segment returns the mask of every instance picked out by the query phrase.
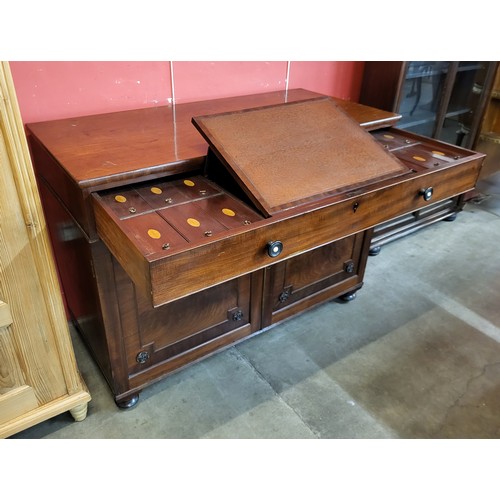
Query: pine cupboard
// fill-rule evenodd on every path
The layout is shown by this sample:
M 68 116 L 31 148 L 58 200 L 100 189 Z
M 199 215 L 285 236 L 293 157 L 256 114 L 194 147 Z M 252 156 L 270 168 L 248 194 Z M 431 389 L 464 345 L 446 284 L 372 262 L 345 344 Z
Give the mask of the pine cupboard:
M 48 235 L 18 107 L 8 62 L 0 64 L 0 437 L 4 438 L 68 410 L 77 421 L 85 418 L 90 395 L 78 371 L 49 242 Z

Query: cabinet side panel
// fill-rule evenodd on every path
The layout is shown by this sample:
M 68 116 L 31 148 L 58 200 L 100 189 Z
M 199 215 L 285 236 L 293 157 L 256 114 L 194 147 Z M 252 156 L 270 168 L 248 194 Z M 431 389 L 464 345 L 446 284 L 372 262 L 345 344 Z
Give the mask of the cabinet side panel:
M 47 184 L 44 178 L 39 178 L 39 187 L 45 212 L 50 215 L 47 219 L 47 224 L 69 317 L 74 323 L 107 380 L 111 383 L 112 375 L 108 351 L 108 342 L 102 318 L 102 308 L 97 277 L 102 283 L 106 283 L 105 274 L 100 263 L 96 265 L 93 261 L 102 257 L 109 256 L 101 242 L 90 243 L 85 234 L 58 197 Z M 100 271 L 100 276 L 95 274 Z
M 95 233 L 94 224 L 89 222 L 94 219 L 88 212 L 88 208 L 85 203 L 83 197 L 83 192 L 69 176 L 62 166 L 55 160 L 45 148 L 33 135 L 28 136 L 31 156 L 33 159 L 33 163 L 38 181 L 41 177 L 58 196 L 64 205 L 87 234 L 89 237 L 93 237 Z M 50 218 L 52 214 L 46 211 L 46 219 Z
M 393 112 L 397 112 L 397 102 L 404 63 L 397 61 L 387 61 L 383 62 L 375 61 L 370 61 L 365 63 L 362 85 L 359 101 L 359 103 Z

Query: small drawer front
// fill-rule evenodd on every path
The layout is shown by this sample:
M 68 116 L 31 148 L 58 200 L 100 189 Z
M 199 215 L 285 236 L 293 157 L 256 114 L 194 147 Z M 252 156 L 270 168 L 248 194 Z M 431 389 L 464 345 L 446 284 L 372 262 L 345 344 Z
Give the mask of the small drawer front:
M 109 207 L 116 216 L 121 220 L 147 213 L 152 211 L 153 209 L 149 203 L 140 195 L 138 191 L 132 188 L 133 189 L 116 190 L 108 194 L 101 195 L 101 203 Z
M 464 157 L 461 153 L 447 149 L 443 147 L 438 148 L 429 146 L 424 144 L 418 144 L 410 147 L 393 151 L 393 154 L 405 163 L 420 167 L 431 168 L 440 167 L 457 161 Z
M 181 180 L 173 181 L 172 185 L 178 189 L 186 198 L 192 200 L 201 199 L 218 194 L 221 192 L 220 188 L 206 179 L 200 176 L 195 176 L 187 178 Z
M 156 212 L 173 227 L 189 242 L 199 242 L 232 228 L 245 227 L 263 218 L 239 201 L 225 193 L 201 199 L 160 210 Z
M 195 202 L 183 204 L 159 211 L 158 214 L 167 221 L 173 227 L 189 242 L 197 242 L 213 236 L 228 229 L 195 203 Z
M 162 254 L 166 256 L 174 249 L 187 246 L 187 239 L 155 212 L 151 212 L 120 221 L 120 226 L 123 231 L 131 236 L 135 245 L 141 254 L 145 256 Z
M 457 162 L 466 159 L 472 159 L 478 155 L 477 153 L 463 148 L 425 137 L 409 133 L 403 130 L 393 129 L 380 130 L 372 132 L 372 136 L 389 151 L 406 165 L 410 168 L 436 168 Z
M 403 148 L 409 147 L 419 143 L 420 142 L 416 139 L 408 136 L 401 133 L 395 129 L 388 130 L 380 130 L 372 132 L 371 134 L 386 150 L 392 151 Z
M 192 199 L 186 195 L 183 190 L 168 182 L 162 182 L 146 186 L 137 189 L 137 193 L 144 199 L 151 209 L 155 209 L 156 210 L 186 202 Z
M 221 194 L 221 190 L 213 183 L 200 176 L 195 176 L 187 178 L 145 183 L 135 186 L 114 189 L 106 193 L 100 194 L 100 202 L 104 205 L 108 206 L 119 219 L 123 219 L 185 203 Z
M 209 214 L 215 219 L 219 221 L 225 228 L 235 228 L 245 226 L 262 219 L 262 217 L 250 208 L 234 198 L 226 194 L 211 197 L 203 200 L 196 201 L 196 204 L 202 211 Z

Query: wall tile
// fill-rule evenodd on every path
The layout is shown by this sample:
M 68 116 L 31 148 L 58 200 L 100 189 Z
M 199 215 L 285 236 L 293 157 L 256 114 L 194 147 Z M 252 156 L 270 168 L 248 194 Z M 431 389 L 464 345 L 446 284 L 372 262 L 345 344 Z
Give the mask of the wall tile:
M 171 96 L 170 66 L 168 62 L 124 62 L 120 61 L 106 62 L 66 62 L 62 61 L 52 62 L 23 62 L 10 62 L 11 69 L 22 116 L 24 122 L 38 121 L 160 105 L 168 103 Z
M 323 61 L 316 61 L 312 62 L 306 61 L 294 61 L 290 63 L 289 80 L 289 88 L 301 88 L 352 101 L 357 101 L 359 98 L 362 76 L 364 67 L 364 62 L 353 62 L 343 61 L 337 62 Z
M 260 62 L 254 61 L 232 62 L 225 61 L 219 62 L 173 62 L 175 98 L 177 103 L 190 102 L 200 100 L 226 97 L 279 90 L 285 90 L 287 62 Z
M 45 62 L 14 61 L 10 63 L 21 112 L 24 122 L 38 121 L 168 104 L 173 100 L 170 69 L 173 65 L 175 98 L 177 103 L 280 90 L 286 90 L 288 65 L 286 61 L 219 61 L 159 62 L 149 61 L 129 62 L 125 61 L 99 62 L 82 61 L 72 62 L 57 61 Z M 290 70 L 288 88 L 302 88 L 350 100 L 358 101 L 364 62 L 294 61 L 289 64 Z

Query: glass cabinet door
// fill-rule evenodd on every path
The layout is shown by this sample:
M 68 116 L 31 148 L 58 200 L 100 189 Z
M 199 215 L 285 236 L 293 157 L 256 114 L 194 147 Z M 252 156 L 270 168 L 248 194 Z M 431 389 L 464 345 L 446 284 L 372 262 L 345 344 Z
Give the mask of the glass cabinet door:
M 407 129 L 412 132 L 431 137 L 435 132 L 441 100 L 447 77 L 450 64 L 449 62 L 423 61 L 413 61 L 406 64 L 403 84 L 400 94 L 398 112 L 403 116 L 398 125 L 399 128 Z
M 480 103 L 483 96 L 485 83 L 489 75 L 489 69 L 492 63 L 482 62 L 460 62 L 454 64 L 454 79 L 448 102 L 443 102 L 443 112 L 436 131 L 436 138 L 451 143 L 468 148 L 472 147 L 472 143 L 476 134 L 481 118 L 480 114 L 483 108 Z
M 481 103 L 485 98 L 485 88 L 490 84 L 496 64 L 489 62 L 453 62 L 431 61 L 412 61 L 405 64 L 403 81 L 398 100 L 397 108 L 402 117 L 398 126 L 418 134 L 434 138 L 463 147 L 470 148 L 478 131 L 484 107 Z

